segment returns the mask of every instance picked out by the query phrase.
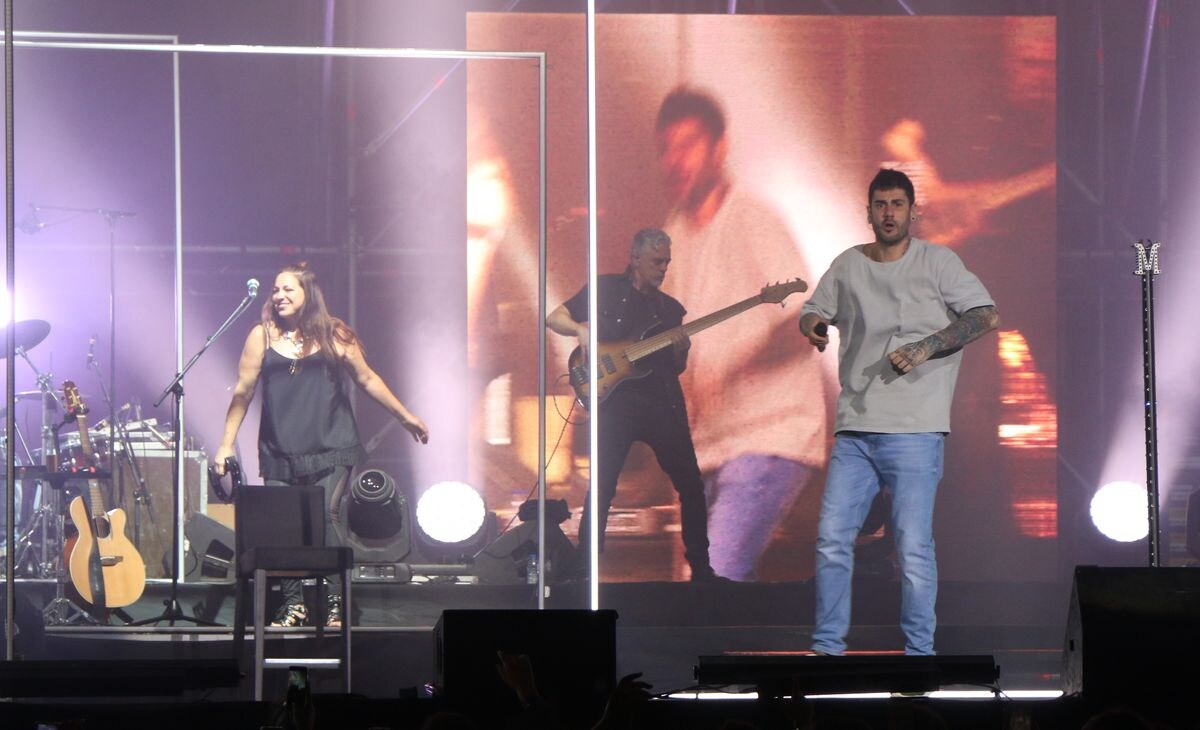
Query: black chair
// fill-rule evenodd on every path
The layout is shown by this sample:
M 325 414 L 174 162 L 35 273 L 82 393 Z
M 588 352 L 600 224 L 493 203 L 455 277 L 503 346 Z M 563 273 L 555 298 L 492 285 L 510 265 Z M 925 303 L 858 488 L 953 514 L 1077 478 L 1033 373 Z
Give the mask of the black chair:
M 324 496 L 321 487 L 243 486 L 235 496 L 235 547 L 237 566 L 234 625 L 234 658 L 240 662 L 244 656 L 246 590 L 253 579 L 254 675 L 254 700 L 262 701 L 264 669 L 301 665 L 314 668 L 342 668 L 346 693 L 351 692 L 351 595 L 353 560 L 352 547 L 325 547 Z M 343 615 L 339 656 L 335 658 L 265 657 L 267 583 L 271 578 L 322 578 L 341 572 L 343 587 Z M 318 611 L 314 614 L 317 645 L 322 643 L 326 605 L 324 582 L 320 583 Z M 301 629 L 276 629 L 280 631 L 305 631 Z

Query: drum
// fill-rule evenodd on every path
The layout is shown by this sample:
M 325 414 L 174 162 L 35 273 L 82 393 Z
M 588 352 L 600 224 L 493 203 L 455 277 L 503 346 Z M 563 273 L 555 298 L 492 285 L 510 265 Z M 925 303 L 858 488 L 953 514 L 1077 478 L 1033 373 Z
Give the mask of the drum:
M 23 514 L 23 480 L 17 479 L 14 484 L 14 513 L 16 520 L 15 534 L 19 537 L 24 529 L 25 520 Z M 6 546 L 8 533 L 6 516 L 7 512 L 3 503 L 7 488 L 7 480 L 0 476 L 0 547 Z
M 104 471 L 108 471 L 110 467 L 109 456 L 109 440 L 106 434 L 89 434 L 89 439 L 93 452 L 93 457 L 89 459 L 84 450 L 80 433 L 70 433 L 59 436 L 59 470 L 67 472 L 91 467 Z M 41 449 L 37 449 L 32 452 L 39 463 L 45 463 L 45 457 Z M 116 447 L 117 452 L 121 450 L 121 445 L 118 441 Z
M 94 455 L 89 459 L 84 450 L 80 433 L 71 433 L 62 437 L 59 446 L 59 469 L 65 471 L 94 467 L 107 472 L 110 468 L 108 436 L 90 434 L 89 439 Z

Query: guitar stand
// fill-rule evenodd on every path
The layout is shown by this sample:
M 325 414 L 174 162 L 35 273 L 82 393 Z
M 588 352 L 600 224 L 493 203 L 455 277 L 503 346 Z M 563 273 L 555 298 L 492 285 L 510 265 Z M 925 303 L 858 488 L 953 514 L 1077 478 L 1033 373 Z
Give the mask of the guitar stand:
M 44 565 L 54 573 L 55 581 L 55 596 L 43 610 L 43 614 L 45 625 L 50 626 L 75 625 L 82 623 L 98 625 L 99 621 L 87 611 L 75 604 L 66 594 L 65 589 L 68 579 L 66 570 L 60 555 Z M 59 512 L 55 517 L 58 535 L 61 537 L 64 533 L 65 520 Z M 56 492 L 54 500 L 58 502 L 58 496 Z
M 83 622 L 94 625 L 99 625 L 100 621 L 87 612 L 77 606 L 62 594 L 61 583 L 60 581 L 56 597 L 49 603 L 43 611 L 45 626 L 77 625 Z
M 58 549 L 54 550 L 52 556 L 43 555 L 42 569 L 47 577 L 51 575 L 55 578 L 55 596 L 43 610 L 44 623 L 48 626 L 76 625 L 83 623 L 97 625 L 101 622 L 69 598 L 65 589 L 68 582 L 68 574 L 62 558 L 62 549 L 65 543 L 65 518 L 61 508 L 61 492 L 63 485 L 54 486 L 47 480 L 46 485 L 50 490 L 52 495 L 49 506 L 51 518 L 43 518 L 43 553 L 47 552 L 47 535 L 50 521 L 53 520 L 54 532 Z M 53 433 L 57 444 L 57 427 Z

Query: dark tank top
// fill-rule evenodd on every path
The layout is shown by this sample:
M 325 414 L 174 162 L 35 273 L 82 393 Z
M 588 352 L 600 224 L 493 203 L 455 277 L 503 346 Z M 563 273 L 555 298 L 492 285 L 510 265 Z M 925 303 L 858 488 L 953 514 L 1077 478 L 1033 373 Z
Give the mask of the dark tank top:
M 260 474 L 265 479 L 282 480 L 315 473 L 334 466 L 351 466 L 365 460 L 366 454 L 359 437 L 349 397 L 349 383 L 340 367 L 328 361 L 318 352 L 294 362 L 268 346 L 260 375 L 263 396 L 259 438 Z

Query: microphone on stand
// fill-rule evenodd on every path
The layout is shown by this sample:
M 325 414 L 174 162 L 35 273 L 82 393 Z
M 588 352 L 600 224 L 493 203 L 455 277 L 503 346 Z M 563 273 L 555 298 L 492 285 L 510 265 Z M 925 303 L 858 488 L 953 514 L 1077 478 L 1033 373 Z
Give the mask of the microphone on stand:
M 256 278 L 250 278 L 247 282 L 247 294 L 249 299 L 253 300 L 257 295 L 260 284 Z
M 94 348 L 96 343 L 97 337 L 94 335 L 89 338 L 87 358 L 86 361 L 88 366 L 91 366 L 95 361 Z

